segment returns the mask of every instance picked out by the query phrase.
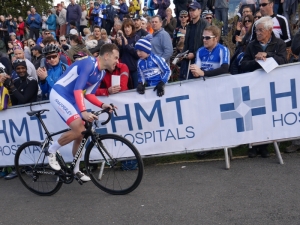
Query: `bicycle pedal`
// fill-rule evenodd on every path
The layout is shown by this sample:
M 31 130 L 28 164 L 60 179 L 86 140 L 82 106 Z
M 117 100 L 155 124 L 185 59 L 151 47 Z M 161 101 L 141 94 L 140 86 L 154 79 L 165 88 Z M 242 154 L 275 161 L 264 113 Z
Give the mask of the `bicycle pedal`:
M 84 182 L 76 176 L 74 176 L 75 179 L 81 186 Z

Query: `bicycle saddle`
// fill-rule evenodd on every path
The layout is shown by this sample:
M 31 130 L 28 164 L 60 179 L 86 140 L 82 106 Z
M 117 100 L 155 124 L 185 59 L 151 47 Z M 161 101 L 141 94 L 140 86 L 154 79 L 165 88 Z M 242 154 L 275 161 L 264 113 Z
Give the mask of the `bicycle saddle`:
M 26 113 L 30 116 L 43 114 L 45 111 L 50 111 L 47 109 L 41 109 L 43 110 L 31 111 L 30 111 Z

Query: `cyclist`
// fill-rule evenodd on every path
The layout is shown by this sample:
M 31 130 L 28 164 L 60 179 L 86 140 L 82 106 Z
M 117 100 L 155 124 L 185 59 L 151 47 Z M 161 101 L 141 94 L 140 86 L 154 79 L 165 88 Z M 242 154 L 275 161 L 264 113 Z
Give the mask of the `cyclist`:
M 65 133 L 47 149 L 49 153 L 48 157 L 49 165 L 56 170 L 60 170 L 61 168 L 56 159 L 56 151 L 61 147 L 73 141 L 73 147 L 72 151 L 74 157 L 83 137 L 82 133 L 85 129 L 82 119 L 91 122 L 98 118 L 91 113 L 87 112 L 84 102 L 84 97 L 93 104 L 102 108 L 102 109 L 111 108 L 111 106 L 103 103 L 96 98 L 95 93 L 101 81 L 105 75 L 105 69 L 112 71 L 114 70 L 119 58 L 119 52 L 118 47 L 114 44 L 105 44 L 100 50 L 98 58 L 90 57 L 90 56 L 77 61 L 70 66 L 59 79 L 52 88 L 50 95 L 50 102 L 61 117 L 71 129 L 71 130 Z M 88 181 L 91 179 L 80 171 L 79 168 L 80 160 L 78 160 L 76 164 L 73 172 L 77 177 L 83 181 Z

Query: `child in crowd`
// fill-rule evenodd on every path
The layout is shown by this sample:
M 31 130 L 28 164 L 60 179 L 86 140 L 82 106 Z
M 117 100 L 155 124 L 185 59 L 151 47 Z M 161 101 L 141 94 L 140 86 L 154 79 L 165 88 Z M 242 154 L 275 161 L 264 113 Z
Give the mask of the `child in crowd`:
M 107 32 L 105 29 L 101 29 L 101 40 L 103 40 L 105 44 L 107 43 L 111 43 L 111 41 L 108 37 Z
M 137 41 L 135 45 L 135 49 L 139 57 L 138 66 L 138 82 L 137 91 L 140 95 L 145 93 L 145 86 L 156 86 L 152 91 L 157 91 L 157 96 L 162 97 L 164 94 L 164 87 L 168 80 L 171 74 L 171 71 L 168 65 L 163 58 L 160 57 L 151 52 L 151 44 L 146 35 L 146 38 L 141 39 Z
M 84 28 L 83 31 L 84 35 L 84 39 L 87 40 L 87 37 L 92 34 L 91 33 L 91 32 L 89 28 Z
M 86 48 L 89 49 L 95 48 L 98 44 L 98 41 L 97 41 L 95 36 L 94 35 L 90 35 L 86 38 L 88 39 L 85 41 Z

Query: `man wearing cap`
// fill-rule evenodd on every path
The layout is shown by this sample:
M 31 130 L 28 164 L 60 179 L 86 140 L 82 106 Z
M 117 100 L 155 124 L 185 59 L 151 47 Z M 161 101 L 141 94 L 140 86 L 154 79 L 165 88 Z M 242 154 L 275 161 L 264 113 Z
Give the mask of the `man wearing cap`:
M 29 24 L 29 30 L 30 32 L 29 37 L 33 39 L 34 36 L 35 38 L 36 41 L 39 37 L 39 30 L 41 29 L 41 25 L 42 21 L 41 17 L 37 12 L 36 14 L 36 10 L 34 6 L 31 6 L 31 14 L 29 14 L 27 19 L 26 23 Z
M 177 26 L 179 25 L 181 21 L 180 21 L 179 17 L 180 19 L 180 12 L 183 11 L 187 12 L 188 8 L 187 5 L 188 7 L 188 0 L 174 0 L 173 3 L 174 1 L 175 9 L 175 13 L 177 20 Z
M 164 20 L 166 16 L 166 10 L 170 5 L 170 0 L 153 0 L 155 9 L 158 9 L 157 14 L 158 15 L 163 19 L 161 20 Z
M 141 23 L 141 19 L 139 15 L 135 15 L 133 19 L 134 24 L 135 26 L 136 34 L 140 37 L 142 38 L 143 37 L 149 34 L 148 33 L 148 32 L 143 29 L 142 30 Z
M 153 39 L 151 40 L 152 48 L 152 52 L 157 55 L 165 59 L 168 63 L 173 53 L 173 49 L 172 42 L 170 35 L 162 28 L 162 18 L 158 15 L 157 15 L 153 17 L 152 16 L 151 21 L 152 27 L 154 31 L 153 35 Z
M 189 62 L 192 64 L 196 63 L 195 62 L 195 56 L 198 49 L 203 46 L 203 39 L 202 37 L 204 29 L 208 26 L 208 22 L 200 17 L 201 13 L 201 5 L 197 2 L 192 2 L 189 6 L 188 10 L 191 22 L 187 25 L 183 52 L 184 52 L 188 50 L 189 52 L 186 58 L 182 60 L 181 68 L 180 69 L 180 79 L 183 79 L 181 80 L 187 79 L 186 74 L 187 76 Z M 188 79 L 190 79 L 194 78 L 191 72 L 189 72 Z
M 42 54 L 42 47 L 39 45 L 35 45 L 32 49 L 31 47 L 31 51 L 33 56 L 31 61 L 34 66 L 36 70 L 40 67 L 40 65 L 42 58 L 44 58 Z
M 57 4 L 57 9 L 59 13 L 58 18 L 58 20 L 57 18 L 60 28 L 60 36 L 62 35 L 66 35 L 66 30 L 67 26 L 66 21 L 66 9 L 62 7 L 62 5 L 61 4 Z
M 74 2 L 76 1 L 74 0 L 70 0 L 71 3 L 68 5 L 67 10 L 66 16 L 67 26 L 67 34 L 68 34 L 71 28 L 70 27 L 70 23 L 71 21 L 75 21 L 77 30 L 80 30 L 80 20 L 82 15 L 82 11 L 80 6 Z
M 173 33 L 173 45 L 174 47 L 178 45 L 177 44 L 182 36 L 184 37 L 186 33 L 186 30 L 188 23 L 189 16 L 187 11 L 185 10 L 181 10 L 179 16 L 180 14 L 179 18 L 180 24 L 178 27 L 176 27 Z

